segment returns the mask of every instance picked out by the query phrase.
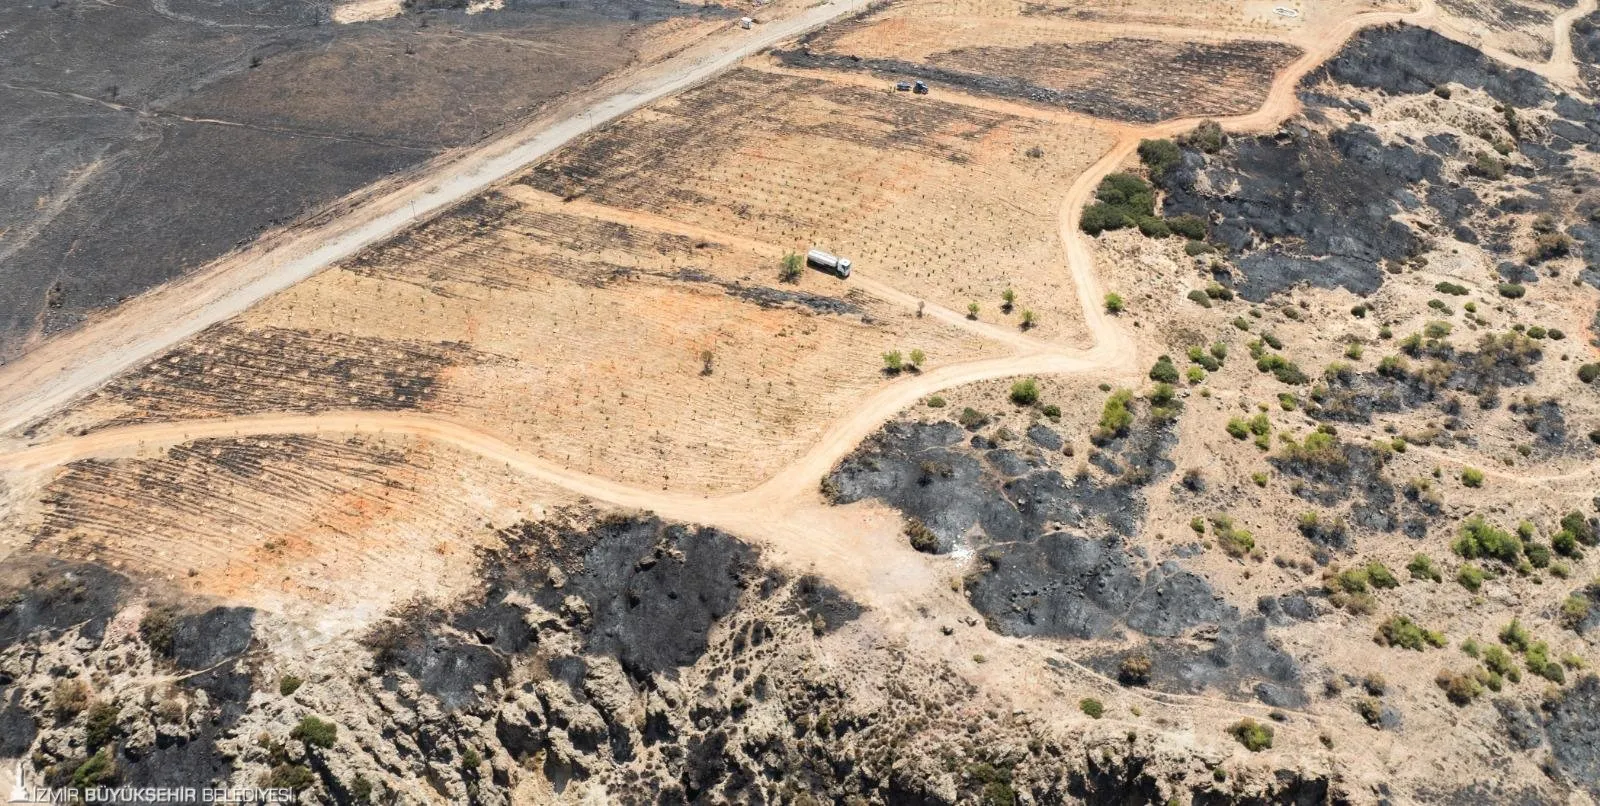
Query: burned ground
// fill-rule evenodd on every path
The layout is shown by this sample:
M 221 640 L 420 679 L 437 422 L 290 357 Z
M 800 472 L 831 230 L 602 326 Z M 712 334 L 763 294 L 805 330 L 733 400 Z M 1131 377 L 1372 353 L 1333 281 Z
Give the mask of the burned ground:
M 316 412 L 345 409 L 399 411 L 446 403 L 440 396 L 440 376 L 453 366 L 494 361 L 463 344 L 396 341 L 327 332 L 271 327 L 250 329 L 225 322 L 212 327 L 89 395 L 79 406 L 88 410 L 106 406 L 122 413 L 96 427 L 203 416 L 241 415 L 264 412 Z
M 130 582 L 124 576 L 96 564 L 70 562 L 46 555 L 13 554 L 6 559 L 4 574 L 0 579 L 0 650 L 40 636 L 53 637 L 70 628 L 76 628 L 81 635 L 97 640 L 103 635 L 107 622 L 116 611 L 119 598 Z
M 1482 24 L 1496 35 L 1496 39 L 1505 41 L 1507 50 L 1518 55 L 1535 60 L 1547 60 L 1551 55 L 1553 44 L 1549 36 L 1552 23 L 1556 14 L 1573 6 L 1576 0 L 1555 0 L 1549 3 L 1538 0 L 1441 0 L 1440 6 L 1455 16 Z
M 1570 34 L 1574 58 L 1581 77 L 1592 94 L 1600 90 L 1600 10 L 1575 21 Z
M 30 546 L 67 557 L 137 557 L 143 565 L 166 564 L 171 572 L 224 567 L 249 557 L 271 560 L 291 548 L 289 537 L 301 541 L 312 526 L 325 526 L 359 546 L 355 530 L 368 508 L 349 509 L 339 503 L 354 489 L 382 490 L 407 499 L 420 493 L 398 485 L 390 475 L 399 471 L 403 456 L 387 446 L 356 439 L 344 441 L 297 436 L 197 440 L 171 448 L 158 458 L 73 462 L 41 491 L 37 522 L 9 525 L 27 529 Z M 183 552 L 173 552 L 167 541 L 184 534 L 187 547 Z
M 1498 65 L 1475 50 L 1420 28 L 1392 26 L 1360 32 L 1334 59 L 1302 80 L 1301 95 L 1308 105 L 1307 122 L 1287 124 L 1277 135 L 1237 139 L 1213 155 L 1189 146 L 1178 163 L 1154 180 L 1167 192 L 1163 208 L 1167 215 L 1193 214 L 1209 220 L 1212 239 L 1229 250 L 1243 276 L 1227 278 L 1247 300 L 1259 302 L 1299 284 L 1346 289 L 1363 297 L 1377 291 L 1385 275 L 1432 249 L 1439 227 L 1502 258 L 1508 276 L 1530 278 L 1535 271 L 1511 243 L 1516 232 L 1506 214 L 1553 212 L 1582 204 L 1573 191 L 1594 181 L 1588 170 L 1573 167 L 1574 148 L 1600 149 L 1600 111 L 1570 96 L 1556 93 L 1537 74 Z M 1506 132 L 1495 135 L 1513 144 L 1530 165 L 1512 165 L 1504 178 L 1478 176 L 1484 156 L 1449 133 L 1398 142 L 1381 138 L 1373 127 L 1356 121 L 1339 127 L 1325 125 L 1327 110 L 1359 119 L 1372 111 L 1364 102 L 1339 96 L 1340 88 L 1376 89 L 1393 95 L 1421 95 L 1447 83 L 1482 90 L 1506 108 Z M 1537 132 L 1516 125 L 1516 109 L 1548 108 L 1556 116 Z M 1572 221 L 1572 237 L 1585 246 L 1600 239 L 1584 221 Z
M 1302 282 L 1325 287 L 1344 287 L 1357 294 L 1370 294 L 1381 285 L 1384 260 L 1404 260 L 1422 249 L 1421 240 L 1394 215 L 1423 204 L 1415 193 L 1417 182 L 1440 180 L 1440 159 L 1406 146 L 1384 144 L 1371 129 L 1358 125 L 1328 133 L 1292 126 L 1279 136 L 1240 139 L 1226 154 L 1206 155 L 1196 149 L 1186 150 L 1183 162 L 1156 180 L 1167 194 L 1163 210 L 1169 215 L 1193 214 L 1212 221 L 1212 237 L 1235 253 L 1244 277 L 1237 282 L 1240 295 L 1255 302 Z
M 1451 84 L 1482 89 L 1498 101 L 1520 107 L 1535 107 L 1553 99 L 1552 91 L 1541 77 L 1528 71 L 1501 65 L 1471 46 L 1456 42 L 1430 30 L 1406 25 L 1392 25 L 1360 31 L 1330 60 L 1302 80 L 1302 91 L 1327 78 L 1352 87 L 1382 90 L 1393 95 L 1423 94 L 1440 85 Z
M 782 126 L 785 131 L 890 153 L 904 152 L 944 159 L 959 159 L 1011 118 L 1005 114 L 952 104 L 890 104 L 869 90 L 802 77 L 774 75 L 740 67 L 714 82 L 688 91 L 648 117 L 638 117 L 613 124 L 578 141 L 560 157 L 537 165 L 523 181 L 538 190 L 565 197 L 579 197 L 625 209 L 653 209 L 666 205 L 735 205 L 729 212 L 741 218 L 747 214 L 738 198 L 717 198 L 696 192 L 694 184 L 670 181 L 675 177 L 693 176 L 698 163 L 734 158 L 730 151 L 750 135 L 750 126 L 770 129 Z M 850 113 L 829 116 L 797 126 L 783 122 L 778 114 L 802 96 Z M 793 216 L 813 217 L 824 211 L 797 206 L 787 212 Z
M 1266 636 L 1263 619 L 1247 619 L 1218 596 L 1209 583 L 1174 560 L 1155 563 L 1132 540 L 1143 528 L 1145 485 L 1169 476 L 1175 467 L 1167 455 L 1177 441 L 1171 425 L 1146 416 L 1124 435 L 1105 442 L 1092 460 L 1109 478 L 1096 478 L 1086 468 L 1069 480 L 1055 466 L 1060 461 L 1035 449 L 1001 447 L 992 434 L 975 434 L 963 444 L 966 431 L 955 422 L 890 422 L 829 475 L 824 485 L 837 505 L 872 498 L 890 505 L 936 536 L 940 553 L 963 547 L 977 556 L 976 569 L 967 575 L 965 593 L 993 630 L 1006 635 L 1076 639 L 1123 639 L 1131 631 L 1165 662 L 1153 685 L 1181 691 L 1215 690 L 1236 697 L 1258 696 L 1277 705 L 1303 702 L 1298 665 Z
M 1180 116 L 1239 114 L 1255 106 L 1271 76 L 1301 53 L 1297 47 L 1274 42 L 1178 43 L 1145 39 L 1121 38 L 1079 43 L 1039 43 L 1024 47 L 973 47 L 931 54 L 922 62 L 888 58 L 863 57 L 835 52 L 826 43 L 775 52 L 780 61 L 789 67 L 865 72 L 889 79 L 916 79 L 981 95 L 1047 104 L 1110 120 L 1149 123 Z M 1133 51 L 1142 54 L 1135 62 L 1124 57 Z
M 1600 718 L 1600 678 L 1590 673 L 1547 705 L 1541 719 L 1554 763 L 1561 773 L 1575 782 L 1594 797 L 1600 797 Z
M 590 83 L 632 59 L 631 38 L 673 15 L 723 13 L 653 0 L 607 0 L 578 7 L 552 2 L 511 2 L 495 13 L 431 12 L 357 25 L 329 25 L 328 4 L 311 0 L 263 0 L 244 6 L 143 1 L 130 5 L 32 0 L 0 7 L 0 30 L 6 30 L 6 55 L 0 62 L 0 96 L 14 112 L 0 126 L 0 179 L 0 214 L 8 223 L 0 260 L 0 361 L 15 357 L 35 336 L 70 326 L 92 312 L 193 269 L 273 228 L 442 151 L 478 139 L 576 87 Z

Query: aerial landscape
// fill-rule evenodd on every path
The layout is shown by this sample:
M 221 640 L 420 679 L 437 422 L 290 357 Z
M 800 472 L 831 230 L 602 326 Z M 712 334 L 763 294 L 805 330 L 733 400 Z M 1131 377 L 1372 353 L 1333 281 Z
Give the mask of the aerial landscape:
M 0 792 L 14 802 L 995 804 L 1594 803 L 1600 799 L 1600 20 L 1595 0 L 527 0 L 18 0 L 0 13 L 0 375 Z

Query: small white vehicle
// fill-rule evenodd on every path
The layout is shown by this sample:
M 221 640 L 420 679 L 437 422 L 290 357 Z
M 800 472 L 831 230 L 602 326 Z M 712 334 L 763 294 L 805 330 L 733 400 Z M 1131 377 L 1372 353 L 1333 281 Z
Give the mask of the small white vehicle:
M 806 256 L 808 264 L 831 271 L 841 278 L 849 278 L 852 264 L 849 259 L 836 256 L 828 252 L 817 249 L 810 249 Z

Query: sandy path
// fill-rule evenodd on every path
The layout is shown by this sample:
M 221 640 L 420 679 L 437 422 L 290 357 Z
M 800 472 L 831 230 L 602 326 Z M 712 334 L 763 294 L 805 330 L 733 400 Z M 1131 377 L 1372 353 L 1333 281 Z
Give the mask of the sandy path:
M 7 433 L 61 407 L 142 361 L 355 253 L 407 229 L 419 219 L 475 195 L 594 128 L 662 98 L 705 81 L 752 54 L 865 7 L 868 0 L 834 0 L 745 32 L 736 28 L 664 60 L 608 82 L 509 135 L 430 165 L 401 187 L 366 191 L 373 195 L 320 224 L 264 240 L 198 274 L 146 293 L 96 320 L 42 344 L 0 370 L 0 433 Z

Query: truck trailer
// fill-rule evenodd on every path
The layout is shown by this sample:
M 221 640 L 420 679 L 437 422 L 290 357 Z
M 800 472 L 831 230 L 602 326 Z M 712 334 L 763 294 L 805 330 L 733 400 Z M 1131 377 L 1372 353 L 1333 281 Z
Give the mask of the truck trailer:
M 810 249 L 807 253 L 807 262 L 812 265 L 832 272 L 842 278 L 849 278 L 852 264 L 848 258 L 838 257 L 828 252 L 817 249 Z

